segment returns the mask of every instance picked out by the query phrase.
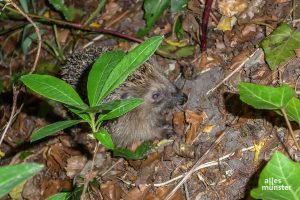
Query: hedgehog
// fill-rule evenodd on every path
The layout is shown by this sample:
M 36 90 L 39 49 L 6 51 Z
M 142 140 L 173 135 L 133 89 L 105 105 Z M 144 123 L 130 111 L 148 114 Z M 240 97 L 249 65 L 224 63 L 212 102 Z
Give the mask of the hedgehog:
M 180 91 L 164 74 L 155 58 L 151 58 L 130 75 L 125 82 L 112 92 L 109 96 L 105 98 L 103 102 L 107 102 L 111 100 L 135 98 L 140 98 L 144 100 L 144 103 L 131 111 L 116 119 L 105 123 L 104 126 L 111 135 L 114 142 L 117 146 L 125 147 L 136 142 L 169 137 L 175 133 L 171 124 L 167 122 L 166 115 L 176 107 L 185 104 L 187 100 L 187 95 Z M 81 95 L 85 95 L 86 99 L 86 83 L 88 74 L 95 60 L 104 52 L 111 50 L 111 48 L 101 47 L 92 47 L 82 50 L 76 51 L 68 58 L 66 63 L 61 69 L 62 80 L 64 80 L 74 87 Z

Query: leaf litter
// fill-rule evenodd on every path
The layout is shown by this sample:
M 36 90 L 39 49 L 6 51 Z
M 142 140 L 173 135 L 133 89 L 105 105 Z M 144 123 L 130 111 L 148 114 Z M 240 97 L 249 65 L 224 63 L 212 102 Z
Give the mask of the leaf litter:
M 101 13 L 93 21 L 101 26 L 109 25 L 111 29 L 130 35 L 135 35 L 139 29 L 146 26 L 147 36 L 160 35 L 172 36 L 164 43 L 169 49 L 164 57 L 159 57 L 158 61 L 171 79 L 176 82 L 189 97 L 187 104 L 168 119 L 173 122 L 176 134 L 169 139 L 176 141 L 155 142 L 152 151 L 144 160 L 132 161 L 114 157 L 103 148 L 99 149 L 95 162 L 97 163 L 97 174 L 91 176 L 94 180 L 90 185 L 89 194 L 92 199 L 163 199 L 170 193 L 174 186 L 213 143 L 223 130 L 227 132 L 217 147 L 210 152 L 208 156 L 181 189 L 176 192 L 172 199 L 241 199 L 249 196 L 248 186 L 256 183 L 253 177 L 259 173 L 260 164 L 270 158 L 271 152 L 275 149 L 283 151 L 282 141 L 289 152 L 299 157 L 299 152 L 295 151 L 285 128 L 282 128 L 282 119 L 271 112 L 258 111 L 240 102 L 237 93 L 237 82 L 242 81 L 272 85 L 287 83 L 292 87 L 299 88 L 299 58 L 291 57 L 283 63 L 278 63 L 278 74 L 270 71 L 261 51 L 252 55 L 265 37 L 270 34 L 278 24 L 289 16 L 292 5 L 291 1 L 255 0 L 247 4 L 243 1 L 235 1 L 233 5 L 225 3 L 213 4 L 208 30 L 207 56 L 202 68 L 199 68 L 200 58 L 199 46 L 201 19 L 204 5 L 203 1 L 189 0 L 186 6 L 187 10 L 179 12 L 182 18 L 182 28 L 186 45 L 193 47 L 193 51 L 187 50 L 188 56 L 178 55 L 180 40 L 173 31 L 175 13 L 171 13 L 168 6 L 161 11 L 154 24 L 146 24 L 143 18 L 142 2 L 108 0 Z M 67 136 L 61 133 L 57 136 L 33 145 L 28 144 L 30 135 L 35 129 L 58 119 L 68 119 L 68 115 L 62 113 L 58 105 L 48 102 L 46 106 L 40 104 L 42 98 L 28 94 L 20 101 L 26 105 L 16 117 L 1 147 L 4 157 L 0 161 L 0 165 L 27 161 L 44 163 L 47 173 L 37 175 L 23 186 L 23 198 L 32 199 L 44 199 L 63 190 L 71 190 L 80 189 L 83 175 L 89 167 L 94 145 L 94 141 L 78 128 L 66 131 Z M 4 84 L 4 90 L 1 95 L 0 116 L 1 127 L 5 126 L 10 113 L 11 101 L 7 101 L 11 95 L 10 87 L 12 80 L 10 76 L 29 68 L 34 58 L 34 53 L 29 52 L 24 66 L 22 55 L 15 45 L 17 39 L 13 37 L 2 46 L 4 53 L 0 79 Z M 132 43 L 107 36 L 95 40 L 96 34 L 80 35 L 79 47 L 92 40 L 97 45 L 106 45 L 130 49 Z M 60 27 L 58 40 L 62 44 L 67 44 L 73 39 L 68 28 Z M 236 22 L 230 21 L 230 27 L 216 29 L 224 17 L 236 17 Z M 89 13 L 93 11 L 96 1 L 89 1 L 82 11 Z M 53 62 L 53 56 L 45 51 L 42 56 L 44 61 Z M 26 150 L 32 152 L 20 160 L 20 154 Z M 36 8 L 44 7 L 46 2 L 40 1 Z M 55 10 L 51 10 L 55 17 L 62 17 Z M 54 35 L 53 29 L 47 28 L 47 34 Z M 262 147 L 255 152 L 255 145 Z M 221 81 L 230 74 L 227 81 Z M 264 141 L 265 145 L 260 145 L 260 141 Z M 66 1 L 71 9 L 72 4 Z M 216 89 L 207 95 L 212 88 Z M 235 69 L 239 69 L 235 73 L 231 74 Z M 74 1 L 76 6 L 80 1 Z M 298 135 L 300 130 L 294 130 Z M 118 17 L 124 13 L 121 19 Z M 4 41 L 3 35 L 0 41 Z M 216 87 L 219 82 L 223 83 Z

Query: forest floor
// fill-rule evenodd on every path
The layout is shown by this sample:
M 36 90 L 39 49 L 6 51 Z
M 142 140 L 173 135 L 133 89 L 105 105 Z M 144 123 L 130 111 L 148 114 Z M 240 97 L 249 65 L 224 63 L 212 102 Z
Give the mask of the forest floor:
M 189 177 L 171 199 L 226 199 L 230 200 L 251 199 L 249 191 L 257 185 L 259 173 L 275 150 L 279 150 L 299 162 L 300 156 L 288 131 L 283 118 L 272 111 L 257 110 L 239 100 L 237 85 L 240 81 L 276 86 L 286 83 L 297 90 L 300 75 L 299 58 L 292 58 L 274 71 L 270 70 L 264 58 L 264 52 L 259 46 L 262 40 L 282 22 L 287 22 L 296 26 L 296 11 L 291 0 L 236 0 L 234 5 L 227 1 L 213 3 L 208 27 L 206 56 L 200 53 L 201 25 L 204 1 L 190 0 L 183 11 L 173 13 L 167 8 L 143 39 L 156 35 L 164 35 L 165 54 L 156 55 L 158 61 L 166 74 L 188 97 L 187 104 L 176 110 L 170 119 L 177 134 L 167 140 L 154 141 L 152 149 L 144 159 L 136 161 L 115 157 L 101 146 L 95 160 L 95 169 L 97 173 L 87 192 L 86 199 L 107 199 L 111 200 L 124 199 L 164 199 L 199 159 L 205 155 L 197 170 Z M 48 124 L 64 119 L 69 119 L 70 115 L 62 105 L 38 96 L 19 86 L 18 78 L 30 70 L 36 57 L 37 43 L 35 32 L 28 22 L 16 15 L 1 16 L 0 29 L 1 60 L 0 65 L 0 127 L 5 136 L 0 148 L 0 165 L 34 162 L 44 164 L 45 168 L 37 175 L 27 181 L 15 195 L 32 200 L 44 199 L 61 191 L 76 191 L 82 191 L 82 184 L 91 164 L 95 141 L 89 138 L 86 131 L 79 126 L 62 132 L 37 142 L 30 143 L 30 135 L 36 130 Z M 31 17 L 38 25 L 42 34 L 42 48 L 35 72 L 59 76 L 61 66 L 74 49 L 79 49 L 94 45 L 99 46 L 109 46 L 127 51 L 136 43 L 117 36 L 79 30 L 75 28 Z M 95 28 L 104 28 L 136 38 L 137 31 L 145 26 L 143 1 L 129 0 L 108 0 L 102 9 L 89 24 Z M 25 1 L 28 5 L 28 13 L 54 18 L 66 22 L 63 15 L 50 5 L 48 1 Z M 93 13 L 98 4 L 97 0 L 82 1 L 74 0 L 65 2 L 86 13 L 73 19 L 73 23 L 83 23 L 89 17 L 88 13 Z M 230 31 L 220 25 L 220 20 L 229 12 L 236 12 L 236 22 Z M 300 127 L 292 123 L 296 138 L 300 136 Z M 181 32 L 173 28 L 180 18 L 182 36 L 177 36 Z M 184 41 L 183 47 L 180 46 L 179 37 Z M 215 143 L 218 137 L 222 137 L 217 145 Z M 2 199 L 14 199 L 8 196 Z M 169 52 L 168 48 L 176 49 Z M 10 120 L 12 111 L 14 115 Z

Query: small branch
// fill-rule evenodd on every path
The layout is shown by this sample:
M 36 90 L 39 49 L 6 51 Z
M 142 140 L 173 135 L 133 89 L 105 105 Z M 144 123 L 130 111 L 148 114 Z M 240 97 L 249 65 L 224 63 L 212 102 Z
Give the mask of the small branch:
M 41 49 L 42 42 L 42 38 L 41 37 L 39 28 L 37 26 L 30 17 L 19 8 L 18 5 L 16 5 L 13 1 L 9 1 L 8 6 L 9 4 L 13 6 L 19 14 L 20 14 L 30 22 L 34 28 L 37 35 L 38 45 L 36 56 L 34 63 L 30 71 L 30 74 L 34 72 L 36 68 L 38 61 Z
M 96 143 L 94 151 L 93 158 L 90 171 L 85 175 L 84 185 L 82 193 L 80 199 L 82 200 L 86 200 L 85 196 L 86 190 L 87 192 L 89 182 L 93 180 L 93 179 L 97 174 L 97 172 L 93 172 L 94 167 L 97 153 L 99 148 L 99 143 L 97 140 Z
M 300 151 L 300 147 L 297 141 L 291 125 L 285 110 L 286 109 L 282 108 L 280 109 L 283 115 L 287 125 L 290 133 L 298 150 L 299 151 Z
M 2 131 L 2 135 L 0 141 L 0 147 L 4 139 L 7 132 L 11 125 L 15 115 L 14 115 L 15 113 L 17 101 L 18 93 L 20 92 L 15 88 L 17 87 L 13 86 L 13 102 L 12 109 L 9 120 L 8 121 L 3 132 Z
M 105 34 L 109 34 L 114 36 L 126 39 L 139 43 L 143 42 L 143 40 L 129 35 L 124 34 L 114 31 L 106 29 L 100 28 L 93 28 L 85 26 L 84 25 L 70 22 L 67 22 L 62 20 L 51 18 L 46 17 L 33 14 L 26 14 L 30 17 L 34 19 L 38 19 L 43 22 L 50 22 L 58 25 L 65 26 L 77 29 L 84 31 L 92 32 L 96 32 Z M 7 9 L 12 12 L 14 12 L 18 13 L 18 11 L 14 9 L 8 7 Z M 4 4 L 0 3 L 0 6 L 4 6 Z
M 213 88 L 209 90 L 206 94 L 206 95 L 210 95 L 213 92 L 225 82 L 230 78 L 243 67 L 246 62 L 248 62 L 249 59 L 252 58 L 259 49 L 257 49 L 249 56 L 235 69 L 221 81 Z
M 202 156 L 194 165 L 185 175 L 184 177 L 174 188 L 167 196 L 164 200 L 170 200 L 171 198 L 176 192 L 186 181 L 191 175 L 200 164 L 207 156 L 210 151 L 216 148 L 217 145 L 222 139 L 225 134 L 225 130 L 215 141 L 211 146 Z

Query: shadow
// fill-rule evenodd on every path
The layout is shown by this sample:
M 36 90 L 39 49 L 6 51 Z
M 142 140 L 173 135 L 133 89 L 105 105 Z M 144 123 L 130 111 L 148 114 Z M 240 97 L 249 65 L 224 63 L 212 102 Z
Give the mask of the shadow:
M 266 166 L 267 163 L 268 162 L 263 160 L 259 165 L 257 170 L 256 171 L 250 178 L 245 187 L 245 197 L 238 200 L 252 200 L 252 199 L 254 200 L 255 199 L 251 197 L 250 193 L 252 189 L 257 187 L 258 185 L 259 176 L 265 166 Z

